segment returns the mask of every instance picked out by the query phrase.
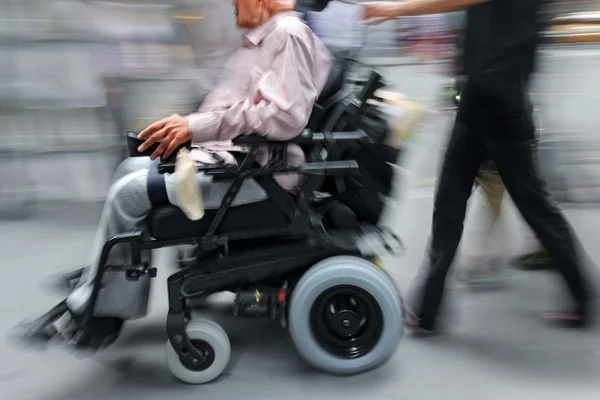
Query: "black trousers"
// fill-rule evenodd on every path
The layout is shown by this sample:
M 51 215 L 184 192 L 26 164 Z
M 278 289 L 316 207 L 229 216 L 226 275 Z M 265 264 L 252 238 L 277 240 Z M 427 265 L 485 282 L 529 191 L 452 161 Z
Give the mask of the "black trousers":
M 575 311 L 584 312 L 590 297 L 578 251 L 578 245 L 570 227 L 560 211 L 550 200 L 538 171 L 537 158 L 537 144 L 531 110 L 522 79 L 514 77 L 470 77 L 464 86 L 459 108 L 443 164 L 435 198 L 432 229 L 423 277 L 419 281 L 414 311 L 421 321 L 422 327 L 432 328 L 442 303 L 446 276 L 455 256 L 462 235 L 467 203 L 471 193 L 476 174 L 483 159 L 490 159 L 495 163 L 506 188 L 524 219 L 536 234 L 555 261 L 558 270 L 564 278 L 574 301 Z

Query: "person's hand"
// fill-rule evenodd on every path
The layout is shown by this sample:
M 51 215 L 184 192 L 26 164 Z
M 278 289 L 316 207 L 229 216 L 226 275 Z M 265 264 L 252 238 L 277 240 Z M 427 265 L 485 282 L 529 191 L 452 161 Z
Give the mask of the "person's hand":
M 394 19 L 399 16 L 399 2 L 383 1 L 377 1 L 375 2 L 365 2 L 360 4 L 363 8 L 362 20 L 366 20 L 369 25 L 375 25 L 387 21 Z
M 137 136 L 139 140 L 147 138 L 139 147 L 137 151 L 142 152 L 155 143 L 162 140 L 156 151 L 153 152 L 150 158 L 154 160 L 162 155 L 164 159 L 168 158 L 177 147 L 190 140 L 190 133 L 188 120 L 188 116 L 182 116 L 177 114 L 173 114 L 154 123 L 145 129 Z

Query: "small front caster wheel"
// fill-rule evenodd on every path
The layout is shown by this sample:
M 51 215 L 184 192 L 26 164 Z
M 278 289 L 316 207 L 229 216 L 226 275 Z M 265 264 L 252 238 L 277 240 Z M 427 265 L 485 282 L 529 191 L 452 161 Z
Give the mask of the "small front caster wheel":
M 203 353 L 206 357 L 206 362 L 199 362 L 197 368 L 191 368 L 183 365 L 178 355 L 173 348 L 169 341 L 167 342 L 166 351 L 167 364 L 169 369 L 174 376 L 185 383 L 194 384 L 203 384 L 212 381 L 220 376 L 227 366 L 229 361 L 231 352 L 230 343 L 228 336 L 221 326 L 211 320 L 198 319 L 189 321 L 186 327 L 186 332 L 190 341 L 195 349 Z

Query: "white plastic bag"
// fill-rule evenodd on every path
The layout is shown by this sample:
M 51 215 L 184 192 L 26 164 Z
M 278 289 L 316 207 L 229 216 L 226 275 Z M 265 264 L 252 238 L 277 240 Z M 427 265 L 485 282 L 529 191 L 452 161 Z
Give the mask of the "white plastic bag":
M 191 159 L 189 150 L 184 148 L 177 153 L 175 170 L 176 180 L 176 189 L 178 205 L 190 220 L 195 221 L 200 220 L 204 215 L 204 205 L 202 195 L 196 176 L 197 174 L 194 161 Z

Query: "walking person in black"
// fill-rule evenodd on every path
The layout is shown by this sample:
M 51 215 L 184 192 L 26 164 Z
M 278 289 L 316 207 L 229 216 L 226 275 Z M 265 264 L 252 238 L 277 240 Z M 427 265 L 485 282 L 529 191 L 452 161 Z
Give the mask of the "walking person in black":
M 467 8 L 467 18 L 463 67 L 467 79 L 463 88 L 459 108 L 443 164 L 435 198 L 432 228 L 424 275 L 417 290 L 416 300 L 411 312 L 407 312 L 407 324 L 423 332 L 434 332 L 436 319 L 441 307 L 446 277 L 462 236 L 466 207 L 481 160 L 492 159 L 511 197 L 527 223 L 537 235 L 554 260 L 558 271 L 562 274 L 573 301 L 565 310 L 544 315 L 545 320 L 570 326 L 585 326 L 590 320 L 590 290 L 585 279 L 576 237 L 558 208 L 549 200 L 537 168 L 535 128 L 528 106 L 527 85 L 534 68 L 540 23 L 538 17 L 542 0 L 408 0 L 403 2 L 375 2 L 363 3 L 364 19 L 376 24 L 402 16 L 441 13 Z

